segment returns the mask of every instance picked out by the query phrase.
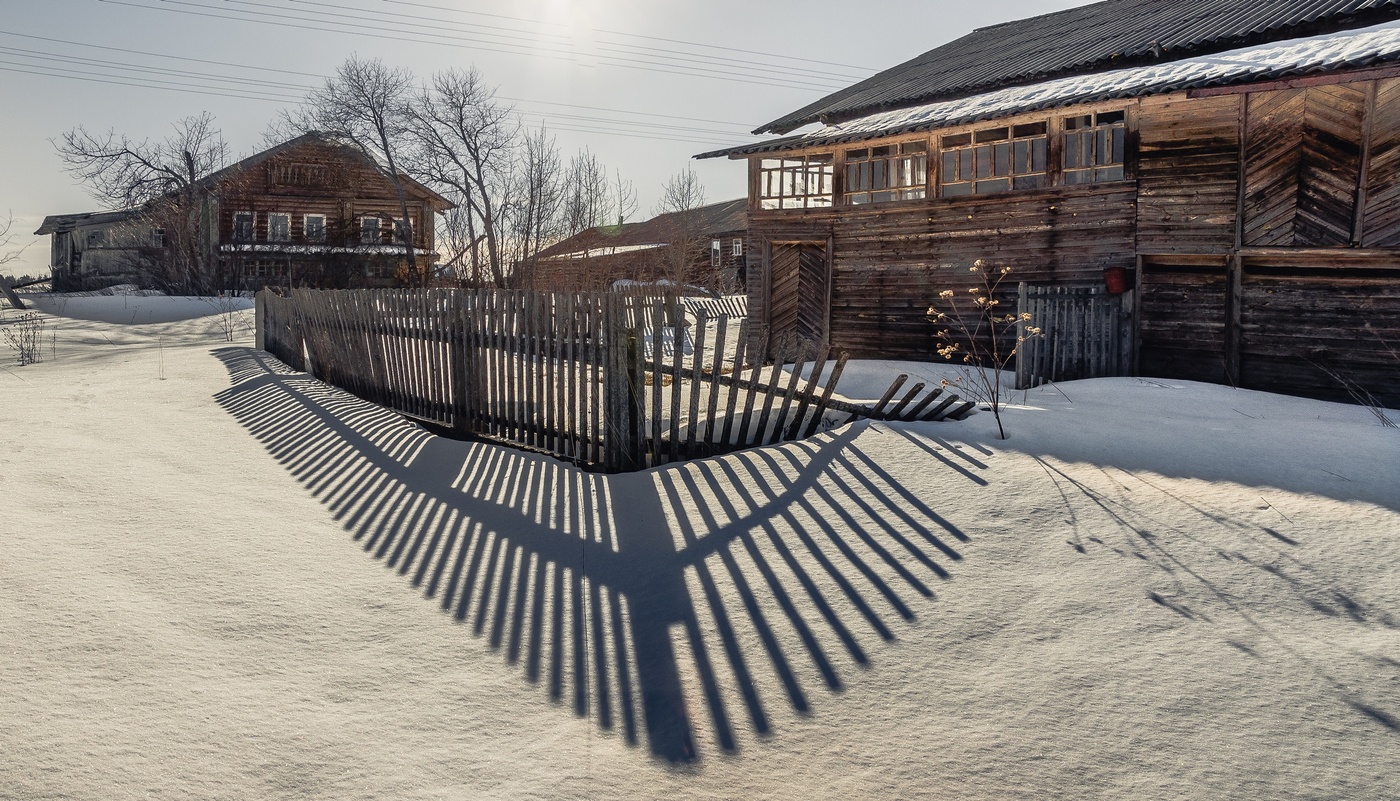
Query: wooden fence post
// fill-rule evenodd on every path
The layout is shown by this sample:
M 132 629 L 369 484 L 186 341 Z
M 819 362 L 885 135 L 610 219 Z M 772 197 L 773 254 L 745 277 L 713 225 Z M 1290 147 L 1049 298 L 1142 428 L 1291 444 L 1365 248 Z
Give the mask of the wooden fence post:
M 255 294 L 255 349 L 262 351 L 266 350 L 267 302 L 267 290 L 264 288 Z

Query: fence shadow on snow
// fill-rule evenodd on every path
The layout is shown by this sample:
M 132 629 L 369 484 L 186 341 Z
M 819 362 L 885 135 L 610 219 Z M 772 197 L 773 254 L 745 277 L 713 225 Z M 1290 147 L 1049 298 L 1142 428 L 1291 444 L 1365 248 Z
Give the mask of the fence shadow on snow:
M 727 752 L 774 730 L 778 717 L 809 714 L 822 694 L 838 692 L 871 661 L 874 648 L 916 617 L 969 538 L 881 471 L 848 429 L 780 447 L 621 476 L 588 473 L 545 457 L 494 445 L 436 438 L 395 414 L 286 367 L 263 351 L 230 347 L 215 352 L 230 371 L 232 385 L 216 399 L 340 520 L 360 546 L 408 581 L 567 709 L 674 763 L 695 760 L 698 746 Z M 961 466 L 973 489 L 981 478 Z

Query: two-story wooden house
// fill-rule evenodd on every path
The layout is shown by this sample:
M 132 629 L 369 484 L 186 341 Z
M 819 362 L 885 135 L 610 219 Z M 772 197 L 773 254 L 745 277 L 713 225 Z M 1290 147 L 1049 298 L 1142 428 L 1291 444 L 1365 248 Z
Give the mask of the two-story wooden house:
M 199 181 L 196 187 L 200 205 L 197 241 L 221 288 L 257 288 L 265 285 L 331 287 L 400 286 L 411 282 L 402 234 L 402 206 L 391 180 L 373 159 L 353 143 L 328 134 L 309 133 L 240 161 Z M 161 228 L 161 214 L 149 207 L 111 212 L 47 217 L 37 234 L 53 234 L 52 266 L 56 290 L 84 288 L 120 282 L 158 283 L 169 257 L 170 234 Z M 426 277 L 438 258 L 434 237 L 436 214 L 451 207 L 450 201 L 409 178 L 403 177 L 418 269 Z
M 750 193 L 750 308 L 758 337 L 824 340 L 860 355 L 935 359 L 935 330 L 925 313 L 941 290 L 967 287 L 969 266 L 981 258 L 1032 284 L 1102 285 L 1105 268 L 1123 268 L 1136 279 L 1128 303 L 1136 372 L 1329 397 L 1346 396 L 1345 382 L 1400 405 L 1400 66 L 1400 3 L 1395 0 L 1109 0 L 1099 3 L 979 30 L 775 120 L 756 132 L 787 136 L 703 155 L 748 160 Z

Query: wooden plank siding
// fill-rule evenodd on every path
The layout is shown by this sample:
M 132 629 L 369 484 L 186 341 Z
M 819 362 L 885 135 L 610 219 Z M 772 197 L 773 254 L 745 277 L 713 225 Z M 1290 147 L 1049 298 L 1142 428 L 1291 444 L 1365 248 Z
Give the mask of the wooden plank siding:
M 1366 194 L 1362 219 L 1361 245 L 1366 248 L 1400 248 L 1400 79 L 1393 78 L 1376 82 L 1374 110 L 1371 116 L 1371 129 L 1369 163 L 1366 178 Z
M 1143 99 L 1138 109 L 1138 215 L 1136 240 L 1139 253 L 1224 253 L 1235 245 L 1240 161 L 1240 97 L 1226 97 L 1190 100 L 1179 94 Z
M 837 145 L 834 207 L 796 210 L 759 210 L 756 155 L 751 162 L 750 346 L 770 342 L 770 324 L 790 325 L 800 299 L 784 294 L 801 290 L 788 260 L 768 261 L 769 244 L 830 241 L 829 342 L 856 357 L 936 360 L 934 330 L 924 313 L 942 289 L 965 292 L 970 264 L 979 259 L 1013 270 L 1010 286 L 1102 286 L 1105 267 L 1127 267 L 1138 276 L 1130 308 L 1136 371 L 1144 375 L 1238 384 L 1245 387 L 1324 397 L 1350 397 L 1338 375 L 1400 406 L 1400 170 L 1400 78 L 1362 73 L 1358 79 L 1184 92 L 1021 115 L 1006 122 L 1049 121 L 1049 188 L 938 198 L 941 136 L 1003 123 L 1003 119 L 928 133 L 928 199 L 857 205 L 842 204 L 841 150 L 910 140 L 910 135 Z M 1059 180 L 1061 122 L 1067 117 L 1106 110 L 1126 111 L 1127 143 L 1124 179 L 1071 187 Z
M 1252 94 L 1247 97 L 1244 244 L 1250 246 L 1320 246 L 1347 245 L 1352 242 L 1363 147 L 1362 134 L 1367 87 L 1355 83 Z

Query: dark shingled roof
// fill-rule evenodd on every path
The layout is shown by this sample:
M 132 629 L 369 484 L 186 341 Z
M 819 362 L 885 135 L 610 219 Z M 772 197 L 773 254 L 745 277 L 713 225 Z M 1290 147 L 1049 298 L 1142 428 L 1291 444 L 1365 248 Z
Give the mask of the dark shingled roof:
M 1400 0 L 1109 0 L 1077 8 L 984 28 L 937 48 L 762 126 L 755 133 L 784 134 L 815 121 L 838 122 L 885 110 L 971 95 L 1006 86 L 1034 83 L 1052 78 L 1171 61 L 1268 42 L 1350 29 L 1400 18 Z

